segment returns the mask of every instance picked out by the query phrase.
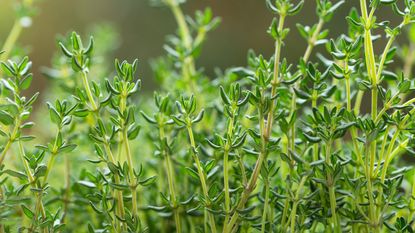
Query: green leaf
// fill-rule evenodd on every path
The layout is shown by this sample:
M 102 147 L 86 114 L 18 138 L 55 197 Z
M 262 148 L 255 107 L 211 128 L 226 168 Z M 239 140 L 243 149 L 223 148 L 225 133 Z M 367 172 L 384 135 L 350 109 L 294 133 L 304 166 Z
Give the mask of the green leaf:
M 309 37 L 308 31 L 305 29 L 307 28 L 302 25 L 298 23 L 297 22 L 296 26 L 300 34 L 304 39 L 308 39 Z
M 74 57 L 73 56 L 73 54 L 64 46 L 62 42 L 59 42 L 59 45 L 64 55 L 70 58 Z
M 410 90 L 411 86 L 411 82 L 409 80 L 406 80 L 402 81 L 400 84 L 399 82 L 398 88 L 400 93 L 406 93 Z
M 224 90 L 224 89 L 221 85 L 220 87 L 220 95 L 222 99 L 222 100 L 226 105 L 230 105 L 231 103 L 230 99 L 229 98 Z
M 303 132 L 303 134 L 308 141 L 312 143 L 317 143 L 321 141 L 321 138 L 320 137 L 312 136 L 307 133 Z
M 91 224 L 89 222 L 88 224 L 88 233 L 95 233 L 95 231 Z
M 52 105 L 53 104 L 48 103 L 50 118 L 52 122 L 58 125 L 60 125 L 62 120 L 60 115 L 57 111 Z
M 36 92 L 30 99 L 25 102 L 25 106 L 29 106 L 33 105 L 33 104 L 37 99 L 40 93 L 38 92 Z
M 128 139 L 130 140 L 134 140 L 139 134 L 141 127 L 142 126 L 136 125 L 132 125 L 128 131 Z
M 157 124 L 157 121 L 153 118 L 150 117 L 142 111 L 140 111 L 140 113 L 147 122 L 153 124 Z
M 13 68 L 7 64 L 3 62 L 0 63 L 3 71 L 9 76 L 15 76 L 17 75 L 15 70 L 13 69 L 15 68 Z
M 27 180 L 27 177 L 25 173 L 21 172 L 8 169 L 1 172 L 4 173 L 5 173 L 13 177 L 19 178 L 19 179 L 23 180 Z
M 25 136 L 20 136 L 18 139 L 18 140 L 23 141 L 30 141 L 36 138 L 34 137 L 36 136 L 28 135 L 23 135 Z
M 288 14 L 292 16 L 293 15 L 297 14 L 302 8 L 304 4 L 304 0 L 301 0 L 296 6 L 292 7 L 288 10 Z
M 0 122 L 4 124 L 5 125 L 9 125 L 13 124 L 14 120 L 14 119 L 10 114 L 3 110 L 1 110 L 0 113 Z
M 143 186 L 148 186 L 154 183 L 155 183 L 155 182 L 157 178 L 157 176 L 153 176 L 149 177 L 143 180 L 139 181 L 139 184 Z
M 34 214 L 26 205 L 22 204 L 21 207 L 23 212 L 28 218 L 33 219 L 34 215 Z
M 306 99 L 306 100 L 311 98 L 311 95 L 303 91 L 296 88 L 293 88 L 294 91 L 297 96 L 302 99 Z
M 72 45 L 74 50 L 79 51 L 81 49 L 82 45 L 82 43 L 80 37 L 76 32 L 72 32 L 71 39 Z
M 202 109 L 199 113 L 192 121 L 192 123 L 196 123 L 200 122 L 203 118 L 204 114 L 204 109 Z
M 117 190 L 125 191 L 130 190 L 130 187 L 127 185 L 120 184 L 110 183 L 110 186 Z
M 208 139 L 206 139 L 206 141 L 212 148 L 216 149 L 220 149 L 222 147 L 219 145 L 217 145 Z
M 38 165 L 40 166 L 36 167 L 34 174 L 34 176 L 38 178 L 41 177 L 45 176 L 48 168 L 47 167 L 46 165 Z
M 67 144 L 62 146 L 58 149 L 58 153 L 66 153 L 71 152 L 78 146 L 74 144 Z
M 198 173 L 191 168 L 190 167 L 186 167 L 186 171 L 190 176 L 194 178 L 194 179 L 199 181 L 199 177 Z
M 21 89 L 24 90 L 28 89 L 30 87 L 33 77 L 31 74 L 23 78 L 22 79 L 20 82 L 20 84 L 19 84 Z
M 89 55 L 92 53 L 94 46 L 94 40 L 92 36 L 91 35 L 88 47 L 85 49 L 84 54 Z
M 98 208 L 91 200 L 89 203 L 94 211 L 99 214 L 103 214 L 104 212 L 102 210 L 98 209 Z M 88 228 L 90 233 L 91 231 L 92 229 L 92 232 L 95 232 L 90 224 L 88 224 Z

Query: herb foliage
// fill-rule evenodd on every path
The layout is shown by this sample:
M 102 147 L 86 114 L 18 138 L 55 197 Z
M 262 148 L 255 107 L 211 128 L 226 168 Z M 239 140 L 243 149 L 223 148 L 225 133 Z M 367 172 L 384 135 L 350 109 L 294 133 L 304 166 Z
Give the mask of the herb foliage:
M 100 63 L 98 58 L 105 55 L 105 47 L 100 50 L 91 36 L 87 43 L 74 31 L 58 43 L 59 52 L 54 58 L 52 67 L 42 70 L 51 79 L 50 102 L 39 99 L 39 93 L 26 95 L 33 78 L 30 59 L 12 51 L 23 27 L 22 18 L 32 16 L 32 1 L 22 1 L 16 21 L 0 55 L 1 69 L 0 133 L 2 142 L 0 157 L 0 232 L 296 232 L 413 232 L 415 205 L 415 174 L 405 159 L 414 153 L 414 82 L 411 78 L 414 59 L 414 27 L 410 25 L 415 18 L 415 2 L 411 0 L 358 0 L 346 18 L 348 29 L 337 38 L 332 38 L 325 26 L 345 1 L 316 0 L 317 23 L 310 25 L 297 24 L 296 28 L 307 46 L 303 56 L 292 65 L 284 57 L 288 33 L 294 33 L 286 25 L 293 15 L 300 14 L 305 1 L 283 0 L 266 0 L 265 4 L 275 16 L 267 30 L 276 47 L 270 59 L 249 50 L 246 66 L 229 68 L 211 80 L 196 64 L 208 34 L 221 23 L 209 8 L 186 17 L 181 8 L 182 0 L 154 0 L 154 4 L 169 8 L 177 23 L 177 34 L 169 36 L 164 46 L 167 55 L 153 61 L 152 65 L 160 87 L 152 99 L 140 92 L 139 61 L 115 61 L 112 76 L 105 63 Z M 387 8 L 401 18 L 401 22 L 394 25 L 377 15 L 379 8 Z M 43 132 L 32 122 L 41 121 L 46 112 L 49 118 L 43 127 L 52 133 Z M 398 45 L 397 38 L 408 31 L 409 45 Z M 370 111 L 362 112 L 362 106 L 365 96 L 370 96 Z M 314 56 L 314 47 L 324 45 L 327 52 Z M 395 59 L 403 59 L 403 69 L 398 68 Z M 382 52 L 376 53 L 375 46 L 382 46 Z

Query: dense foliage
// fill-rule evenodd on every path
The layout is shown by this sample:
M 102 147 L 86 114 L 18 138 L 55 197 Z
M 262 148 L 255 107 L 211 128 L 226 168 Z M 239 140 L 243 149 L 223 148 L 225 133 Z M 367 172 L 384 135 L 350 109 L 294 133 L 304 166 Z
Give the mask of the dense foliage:
M 51 67 L 42 69 L 51 82 L 44 95 L 27 93 L 33 79 L 30 60 L 15 45 L 20 33 L 33 12 L 32 0 L 20 2 L 16 21 L 0 55 L 1 67 L 0 133 L 2 142 L 0 158 L 0 232 L 283 232 L 413 232 L 415 205 L 415 176 L 409 161 L 414 143 L 415 84 L 411 72 L 415 57 L 415 30 L 408 25 L 415 20 L 415 0 L 357 0 L 346 19 L 348 27 L 338 38 L 331 38 L 326 25 L 344 1 L 316 0 L 317 23 L 310 25 L 296 25 L 307 46 L 303 56 L 293 65 L 284 58 L 286 37 L 290 30 L 285 23 L 302 10 L 304 2 L 291 0 L 266 0 L 265 4 L 275 16 L 267 32 L 275 44 L 275 53 L 269 58 L 249 52 L 246 66 L 227 69 L 211 79 L 196 64 L 208 33 L 216 28 L 220 22 L 209 9 L 185 17 L 180 7 L 183 0 L 155 0 L 153 4 L 170 8 L 178 26 L 177 34 L 169 36 L 164 47 L 168 55 L 152 61 L 154 75 L 161 86 L 152 98 L 140 92 L 141 82 L 137 75 L 138 61 L 116 61 L 112 72 L 106 56 L 112 42 L 111 30 L 103 27 L 96 30 L 96 37 L 85 41 L 75 32 L 60 40 Z M 392 11 L 402 20 L 396 24 L 376 16 L 380 7 Z M 395 39 L 408 31 L 408 43 L 399 47 Z M 323 44 L 326 51 L 315 56 L 312 49 Z M 370 106 L 369 111 L 363 111 L 362 103 Z M 403 60 L 403 69 L 393 60 Z

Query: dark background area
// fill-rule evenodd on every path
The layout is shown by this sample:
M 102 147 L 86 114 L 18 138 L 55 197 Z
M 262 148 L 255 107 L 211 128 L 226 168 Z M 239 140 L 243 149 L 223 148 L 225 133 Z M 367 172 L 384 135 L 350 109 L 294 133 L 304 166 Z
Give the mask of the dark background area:
M 39 67 L 49 65 L 53 53 L 57 50 L 56 35 L 66 33 L 75 30 L 84 35 L 92 25 L 105 22 L 113 25 L 118 32 L 121 40 L 113 55 L 114 58 L 127 59 L 140 58 L 140 75 L 143 80 L 145 90 L 154 90 L 154 83 L 149 63 L 150 60 L 164 54 L 162 46 L 167 35 L 175 32 L 176 24 L 171 13 L 167 8 L 151 6 L 148 0 L 39 0 L 36 5 L 38 12 L 33 19 L 33 25 L 29 28 L 25 29 L 20 38 L 19 44 L 29 47 L 30 57 L 34 63 L 34 71 L 37 76 L 37 80 L 34 84 L 39 88 L 45 84 L 46 80 L 39 72 Z M 222 23 L 216 30 L 209 34 L 201 57 L 198 61 L 198 66 L 205 68 L 207 74 L 214 76 L 214 68 L 223 68 L 244 65 L 246 64 L 246 52 L 251 48 L 267 57 L 273 55 L 273 42 L 266 31 L 274 15 L 266 8 L 264 0 L 190 0 L 182 6 L 186 14 L 193 15 L 195 10 L 211 7 L 214 14 L 222 19 Z M 315 11 L 315 1 L 307 0 L 300 14 L 286 19 L 286 26 L 291 29 L 285 46 L 282 53 L 290 62 L 295 62 L 304 52 L 307 44 L 300 36 L 295 26 L 296 22 L 306 25 L 312 25 L 318 21 Z M 345 4 L 337 11 L 332 21 L 324 27 L 330 29 L 330 37 L 335 37 L 346 31 L 347 24 L 345 18 L 352 6 L 358 7 L 358 1 L 347 0 Z M 12 6 L 15 1 L 11 0 L 2 0 L 0 11 L 0 42 L 4 41 L 13 23 L 14 15 Z M 377 15 L 391 19 L 390 9 L 380 9 Z M 316 50 L 324 51 L 323 45 Z M 380 46 L 384 46 L 382 42 Z

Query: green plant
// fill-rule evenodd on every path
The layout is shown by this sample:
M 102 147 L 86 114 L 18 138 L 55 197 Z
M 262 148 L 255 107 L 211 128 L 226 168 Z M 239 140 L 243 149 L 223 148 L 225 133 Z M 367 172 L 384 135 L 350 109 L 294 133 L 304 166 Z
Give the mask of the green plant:
M 138 62 L 116 61 L 114 72 L 108 71 L 108 64 L 97 57 L 104 57 L 109 48 L 98 49 L 96 41 L 102 41 L 102 37 L 90 38 L 87 47 L 75 31 L 57 43 L 61 51 L 55 55 L 52 67 L 43 69 L 52 84 L 48 95 L 41 98 L 47 105 L 43 108 L 34 104 L 40 94 L 25 94 L 32 82 L 31 63 L 28 58 L 11 52 L 22 26 L 13 29 L 5 46 L 6 53 L 0 54 L 1 68 L 0 134 L 3 145 L 0 156 L 0 232 L 225 232 L 413 232 L 415 205 L 415 174 L 410 164 L 414 143 L 414 82 L 410 77 L 414 60 L 414 27 L 407 27 L 415 18 L 415 1 L 378 0 L 353 2 L 346 19 L 348 30 L 336 38 L 330 38 L 328 30 L 324 28 L 345 1 L 315 0 L 317 23 L 311 26 L 297 24 L 298 33 L 305 39 L 306 50 L 295 64 L 290 64 L 284 56 L 290 30 L 285 24 L 309 2 L 288 0 L 265 0 L 266 5 L 276 17 L 271 23 L 268 32 L 275 45 L 274 54 L 269 58 L 249 52 L 246 66 L 226 69 L 213 80 L 195 65 L 208 33 L 218 25 L 219 19 L 212 16 L 211 10 L 197 11 L 194 18 L 186 17 L 181 10 L 182 0 L 152 1 L 170 9 L 178 25 L 177 35 L 169 37 L 165 46 L 167 55 L 151 62 L 160 87 L 152 99 L 144 92 L 139 93 L 142 82 L 137 78 Z M 392 11 L 402 21 L 396 26 L 376 14 L 381 7 Z M 397 38 L 406 29 L 410 44 L 398 47 Z M 313 55 L 314 47 L 326 45 L 317 56 Z M 374 47 L 384 43 L 382 51 L 378 56 Z M 367 113 L 362 109 L 363 103 L 372 106 Z M 386 40 L 377 39 L 373 32 L 381 33 Z M 404 66 L 394 62 L 397 53 Z M 30 8 L 32 3 L 24 0 L 22 6 Z M 369 95 L 371 100 L 367 104 L 364 97 Z M 102 79 L 106 74 L 113 78 Z

